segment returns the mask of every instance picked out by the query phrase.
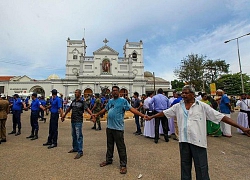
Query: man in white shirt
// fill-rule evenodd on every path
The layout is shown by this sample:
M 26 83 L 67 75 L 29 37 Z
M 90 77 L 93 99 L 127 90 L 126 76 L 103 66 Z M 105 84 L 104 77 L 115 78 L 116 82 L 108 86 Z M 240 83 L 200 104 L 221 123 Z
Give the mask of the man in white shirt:
M 236 106 L 240 106 L 240 111 L 237 118 L 237 123 L 241 125 L 246 128 L 249 128 L 250 122 L 250 99 L 247 99 L 247 95 L 246 93 L 242 93 L 241 95 L 241 99 L 237 101 Z M 238 132 L 243 133 L 240 129 L 237 129 Z
M 196 180 L 209 180 L 207 154 L 207 144 L 206 123 L 206 119 L 210 119 L 212 121 L 217 124 L 222 121 L 236 127 L 240 129 L 250 137 L 250 129 L 237 124 L 230 118 L 213 109 L 208 105 L 200 101 L 195 100 L 195 91 L 193 87 L 188 85 L 183 87 L 182 92 L 182 96 L 183 100 L 179 103 L 174 105 L 168 109 L 146 118 L 148 121 L 152 118 L 166 116 L 167 118 L 176 116 L 177 117 L 179 132 L 179 143 L 181 162 L 181 180 L 188 180 L 192 179 L 191 175 L 192 163 L 192 159 L 194 160 L 194 164 L 196 173 Z

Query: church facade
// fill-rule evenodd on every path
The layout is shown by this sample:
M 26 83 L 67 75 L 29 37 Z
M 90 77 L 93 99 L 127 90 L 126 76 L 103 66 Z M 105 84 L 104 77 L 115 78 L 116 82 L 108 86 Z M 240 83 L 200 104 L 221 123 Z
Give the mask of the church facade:
M 119 57 L 119 53 L 107 45 L 108 41 L 106 38 L 104 41 L 104 46 L 94 51 L 92 56 L 86 56 L 86 50 L 87 46 L 84 38 L 81 40 L 72 40 L 68 37 L 67 42 L 67 48 L 66 67 L 65 78 L 59 78 L 58 76 L 54 75 L 49 76 L 46 80 L 35 80 L 26 76 L 20 76 L 11 78 L 8 82 L 2 82 L 0 79 L 0 87 L 3 87 L 4 92 L 0 92 L 9 95 L 15 94 L 36 92 L 49 97 L 51 89 L 56 89 L 65 96 L 69 96 L 71 94 L 77 89 L 81 89 L 85 97 L 86 96 L 95 93 L 104 93 L 108 94 L 111 90 L 112 86 L 116 85 L 120 87 L 120 96 L 127 96 L 131 97 L 136 90 L 140 95 L 149 91 L 153 91 L 154 89 L 163 88 L 165 92 L 170 91 L 170 83 L 162 78 L 155 77 L 149 72 L 144 72 L 143 43 L 142 41 L 136 42 L 132 42 L 126 41 L 123 47 L 123 57 Z

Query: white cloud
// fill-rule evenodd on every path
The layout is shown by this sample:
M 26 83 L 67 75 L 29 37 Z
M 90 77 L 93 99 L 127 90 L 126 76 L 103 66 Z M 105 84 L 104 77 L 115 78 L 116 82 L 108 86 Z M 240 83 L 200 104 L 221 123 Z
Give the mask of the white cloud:
M 243 34 L 249 32 L 250 6 L 247 1 L 241 0 L 236 2 L 232 0 L 214 1 L 197 0 L 193 1 L 185 0 L 178 1 L 166 0 L 161 0 L 154 2 L 150 0 L 125 1 L 119 0 L 100 1 L 96 0 L 89 1 L 85 0 L 74 0 L 70 1 L 56 0 L 51 1 L 47 0 L 43 1 L 38 1 L 26 0 L 20 1 L 11 0 L 0 2 L 0 27 L 1 31 L 0 38 L 0 56 L 1 70 L 0 75 L 21 75 L 25 74 L 35 78 L 45 78 L 50 74 L 55 73 L 60 75 L 60 77 L 64 77 L 64 73 L 66 58 L 66 41 L 67 37 L 74 39 L 81 39 L 84 35 L 84 27 L 85 29 L 85 38 L 87 45 L 87 55 L 92 55 L 92 52 L 99 48 L 103 45 L 102 40 L 107 37 L 110 41 L 108 45 L 117 50 L 122 57 L 122 46 L 127 38 L 132 41 L 144 40 L 144 49 L 146 70 L 155 71 L 157 76 L 161 76 L 169 80 L 173 79 L 173 70 L 178 64 L 182 58 L 191 53 L 205 54 L 214 59 L 221 58 L 231 63 L 232 71 L 237 71 L 237 53 L 235 43 L 231 42 L 227 44 L 222 43 L 226 40 Z M 242 63 L 245 63 L 249 57 L 247 49 L 249 49 L 248 37 L 240 38 L 240 44 L 242 59 Z M 245 65 L 242 72 L 247 71 Z

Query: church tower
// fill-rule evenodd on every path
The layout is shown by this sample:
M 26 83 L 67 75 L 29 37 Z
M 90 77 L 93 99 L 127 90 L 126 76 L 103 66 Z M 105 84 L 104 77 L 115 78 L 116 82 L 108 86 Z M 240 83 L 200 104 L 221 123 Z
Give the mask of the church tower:
M 80 70 L 80 58 L 84 57 L 86 53 L 86 45 L 84 37 L 82 40 L 70 40 L 70 38 L 68 38 L 67 41 L 67 54 L 66 67 L 66 71 L 65 78 L 68 79 L 76 79 L 76 76 L 79 76 Z
M 123 50 L 124 50 L 124 54 L 125 58 L 129 58 L 130 61 L 132 61 L 132 72 L 135 77 L 135 80 L 144 80 L 144 70 L 143 53 L 143 43 L 140 39 L 140 42 L 129 42 L 127 39 L 126 41 Z

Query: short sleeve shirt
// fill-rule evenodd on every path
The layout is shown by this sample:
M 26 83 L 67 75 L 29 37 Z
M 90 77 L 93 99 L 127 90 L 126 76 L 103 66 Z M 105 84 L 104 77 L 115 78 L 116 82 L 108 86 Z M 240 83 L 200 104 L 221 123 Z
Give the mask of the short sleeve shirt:
M 83 116 L 84 110 L 88 109 L 88 107 L 85 101 L 79 100 L 74 99 L 71 104 L 70 107 L 72 110 L 71 121 L 72 123 L 77 122 L 83 122 Z
M 192 105 L 188 111 L 186 110 L 185 106 L 184 101 L 181 101 L 168 109 L 163 111 L 163 112 L 167 118 L 175 117 L 176 116 L 177 117 L 177 121 L 179 133 L 179 142 L 186 142 L 200 147 L 207 148 L 207 138 L 206 123 L 206 119 L 208 119 L 217 124 L 218 124 L 225 115 L 215 110 L 208 105 L 200 101 L 196 100 L 194 104 Z
M 228 106 L 227 107 L 228 102 L 229 104 L 230 102 L 229 98 L 225 95 L 222 95 L 220 103 L 220 111 L 221 113 L 230 114 L 230 110 Z
M 53 96 L 50 100 L 51 108 L 50 109 L 51 113 L 58 113 L 58 111 L 61 107 L 62 109 L 62 102 L 60 98 L 56 96 L 54 99 Z
M 107 126 L 110 129 L 120 130 L 124 130 L 124 115 L 125 111 L 128 111 L 131 107 L 131 106 L 126 99 L 122 98 L 119 98 L 115 99 L 110 99 L 105 107 L 106 110 L 108 111 Z
M 15 99 L 14 98 L 12 110 L 19 111 L 17 110 L 22 110 L 22 105 L 23 101 L 19 98 Z
M 31 107 L 31 111 L 38 111 L 40 108 L 41 103 L 37 98 L 33 100 L 32 99 Z

